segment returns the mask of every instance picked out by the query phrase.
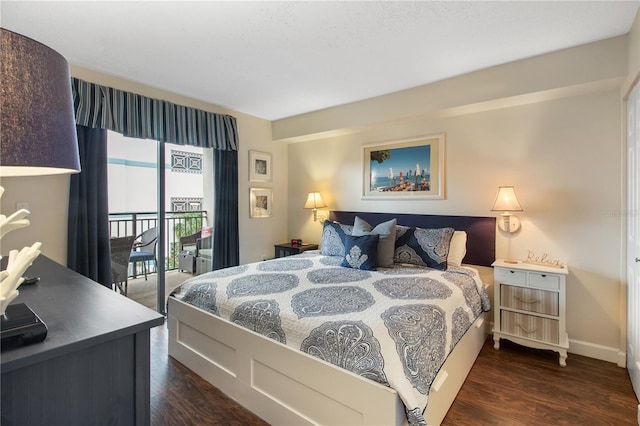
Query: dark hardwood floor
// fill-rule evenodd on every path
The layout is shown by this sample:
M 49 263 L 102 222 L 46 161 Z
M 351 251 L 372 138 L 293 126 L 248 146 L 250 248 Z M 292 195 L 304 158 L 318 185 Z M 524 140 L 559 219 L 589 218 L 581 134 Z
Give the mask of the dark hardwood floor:
M 216 388 L 177 361 L 168 356 L 168 329 L 166 324 L 151 329 L 151 425 L 184 426 L 224 425 L 235 426 L 268 425 L 268 424 L 229 398 Z
M 500 350 L 493 349 L 493 338 L 489 337 L 442 425 L 459 425 L 463 424 L 488 425 L 637 425 L 637 401 L 626 369 L 618 367 L 615 364 L 569 353 L 566 367 L 558 366 L 558 353 L 527 348 L 501 338 Z
M 489 338 L 442 425 L 637 425 L 637 401 L 626 370 L 610 363 L 576 355 L 570 353 L 566 367 L 559 367 L 557 353 L 529 349 L 501 339 L 501 350 L 493 350 L 493 340 Z M 165 325 L 151 329 L 151 425 L 267 425 L 263 421 L 231 400 L 210 384 L 167 355 L 168 330 Z

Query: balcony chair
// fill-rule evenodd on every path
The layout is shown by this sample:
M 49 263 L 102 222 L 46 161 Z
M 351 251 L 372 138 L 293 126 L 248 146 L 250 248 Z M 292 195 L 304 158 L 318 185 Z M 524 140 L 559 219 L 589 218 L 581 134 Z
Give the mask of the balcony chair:
M 191 252 L 195 254 L 196 244 L 197 240 L 201 237 L 201 232 L 199 231 L 195 233 L 190 235 L 180 237 L 179 240 L 180 251 L 186 251 Z
M 128 274 L 128 266 L 130 262 L 130 258 L 135 238 L 134 236 L 127 236 L 123 237 L 115 237 L 110 239 L 111 266 L 112 276 L 112 283 L 114 291 L 120 290 L 123 295 L 127 296 Z
M 157 269 L 156 249 L 158 237 L 158 229 L 156 227 L 146 230 L 135 238 L 135 242 L 133 246 L 133 250 L 131 251 L 130 262 L 134 263 L 134 267 L 138 262 L 142 262 L 145 279 L 147 281 L 147 267 L 146 265 L 148 261 L 154 261 Z

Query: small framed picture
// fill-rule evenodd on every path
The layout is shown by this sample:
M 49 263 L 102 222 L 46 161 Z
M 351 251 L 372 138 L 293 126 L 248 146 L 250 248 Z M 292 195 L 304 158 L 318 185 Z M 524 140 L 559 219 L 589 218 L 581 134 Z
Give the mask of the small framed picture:
M 249 177 L 250 181 L 272 181 L 272 157 L 270 153 L 251 150 L 249 152 Z
M 250 218 L 269 218 L 272 214 L 272 206 L 273 200 L 271 188 L 250 188 Z

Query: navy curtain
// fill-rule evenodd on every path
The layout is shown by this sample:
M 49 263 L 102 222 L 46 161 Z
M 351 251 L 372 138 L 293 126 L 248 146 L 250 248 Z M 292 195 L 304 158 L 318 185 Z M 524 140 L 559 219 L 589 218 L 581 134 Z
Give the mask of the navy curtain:
M 212 269 L 215 270 L 239 265 L 238 192 L 238 158 L 237 151 L 214 150 L 214 209 L 213 232 L 213 242 L 212 246 L 213 252 Z
M 81 173 L 71 175 L 70 186 L 68 221 L 68 244 L 67 263 L 68 267 L 91 279 L 111 288 L 110 240 L 108 211 L 107 150 L 107 131 L 103 129 L 76 126 L 81 167 Z
M 72 183 L 70 200 L 68 266 L 99 282 L 110 286 L 110 267 L 106 273 L 102 270 L 105 265 L 110 266 L 106 168 L 107 164 L 106 143 L 99 143 L 105 148 L 104 157 L 100 157 L 88 146 L 93 139 L 93 130 L 101 130 L 105 141 L 107 128 L 127 136 L 214 149 L 214 170 L 213 255 L 212 268 L 217 269 L 239 264 L 238 202 L 238 137 L 235 117 L 203 111 L 72 78 L 71 83 L 76 122 L 86 135 L 81 137 L 86 140 L 87 164 L 82 164 L 83 171 L 78 178 L 83 183 Z M 106 227 L 106 235 L 102 230 L 103 222 Z M 101 176 L 104 169 L 104 182 L 97 175 Z M 101 253 L 106 248 L 106 259 Z M 81 136 L 78 129 L 79 145 Z
M 219 150 L 238 150 L 238 142 L 235 117 L 221 114 L 217 114 L 164 101 L 72 78 L 71 87 L 77 124 L 95 128 L 101 128 L 115 131 L 129 137 L 149 139 L 183 145 L 190 145 Z

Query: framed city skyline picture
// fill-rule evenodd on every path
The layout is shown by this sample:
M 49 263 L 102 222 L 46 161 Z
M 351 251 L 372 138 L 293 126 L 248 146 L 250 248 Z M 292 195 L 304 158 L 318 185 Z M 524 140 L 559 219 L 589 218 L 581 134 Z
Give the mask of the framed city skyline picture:
M 440 134 L 363 146 L 363 176 L 362 197 L 366 199 L 445 199 L 445 176 L 444 172 L 445 134 Z

